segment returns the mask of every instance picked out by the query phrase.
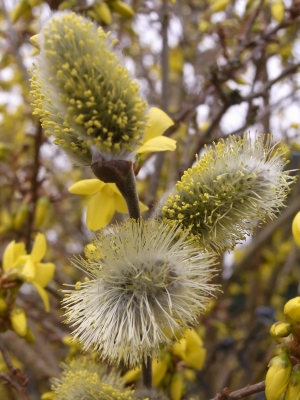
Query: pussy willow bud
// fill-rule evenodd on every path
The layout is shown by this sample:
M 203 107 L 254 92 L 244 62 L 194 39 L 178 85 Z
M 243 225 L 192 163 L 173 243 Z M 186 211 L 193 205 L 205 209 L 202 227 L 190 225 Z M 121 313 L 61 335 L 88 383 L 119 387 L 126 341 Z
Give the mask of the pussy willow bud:
M 283 352 L 270 360 L 269 365 L 269 369 L 267 373 L 265 382 L 266 384 L 265 394 L 267 400 L 279 400 L 281 395 L 283 394 L 289 382 L 290 377 L 292 370 L 292 365 L 289 358 L 287 352 Z
M 185 172 L 181 179 L 176 185 L 160 202 L 157 208 L 156 217 L 174 223 L 179 223 L 183 229 L 191 229 L 191 235 L 198 241 L 199 245 L 204 247 L 211 246 L 220 250 L 232 249 L 235 245 L 245 239 L 245 236 L 251 234 L 259 222 L 274 218 L 283 205 L 293 179 L 288 173 L 283 171 L 286 161 L 282 158 L 283 152 L 281 148 L 274 151 L 270 136 L 260 136 L 254 142 L 247 133 L 243 138 L 231 137 L 225 141 L 223 140 L 208 149 L 199 162 Z
M 292 328 L 291 324 L 284 322 L 283 322 L 280 321 L 275 323 L 271 326 L 270 331 L 271 335 L 275 337 L 284 337 L 288 336 L 291 332 L 291 328 Z
M 294 321 L 295 322 L 300 322 L 300 298 L 299 296 L 290 300 L 285 304 L 284 309 L 284 314 Z
M 112 51 L 113 41 L 109 40 L 109 35 L 85 18 L 69 12 L 56 12 L 45 25 L 39 35 L 39 46 L 42 52 L 38 58 L 39 67 L 34 70 L 31 80 L 32 93 L 34 98 L 35 114 L 41 117 L 42 125 L 47 135 L 55 137 L 54 143 L 62 148 L 81 165 L 89 165 L 93 163 L 114 161 L 118 160 L 133 161 L 136 149 L 141 143 L 145 125 L 145 116 L 146 102 L 142 100 L 139 94 L 139 84 L 131 78 L 129 71 L 124 67 L 116 54 Z

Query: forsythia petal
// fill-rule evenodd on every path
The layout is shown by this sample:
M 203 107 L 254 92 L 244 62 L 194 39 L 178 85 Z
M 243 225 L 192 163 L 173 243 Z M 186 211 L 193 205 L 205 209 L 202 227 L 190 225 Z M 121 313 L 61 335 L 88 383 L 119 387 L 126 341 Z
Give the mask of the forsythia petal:
M 140 378 L 141 374 L 141 368 L 137 368 L 134 370 L 130 370 L 123 375 L 123 379 L 126 384 L 130 384 L 136 381 Z
M 292 370 L 292 365 L 289 358 L 288 354 L 285 352 L 283 352 L 277 356 L 272 358 L 269 364 L 269 369 L 266 376 L 266 381 L 265 379 L 266 385 L 265 394 L 267 400 L 279 400 L 281 395 L 283 394 L 288 384 L 289 380 Z
M 17 306 L 15 306 L 12 311 L 10 318 L 13 330 L 21 337 L 25 336 L 27 332 L 27 322 L 26 315 L 23 309 Z
M 174 123 L 170 117 L 163 111 L 155 107 L 153 107 L 148 110 L 147 117 L 149 118 L 145 128 L 144 136 L 143 141 L 144 144 L 149 140 L 155 137 L 163 135 L 163 134 L 170 126 L 174 125 Z
M 288 316 L 290 318 L 295 322 L 300 322 L 300 297 L 298 296 L 290 300 L 285 304 L 284 309 L 284 314 Z
M 20 272 L 21 277 L 31 282 L 35 277 L 35 274 L 36 270 L 35 265 L 31 257 L 29 257 L 25 263 L 24 267 L 21 270 L 21 274 Z
M 172 378 L 170 387 L 171 395 L 172 400 L 181 400 L 184 390 L 184 376 L 180 373 L 175 373 Z
M 41 287 L 45 287 L 52 279 L 55 271 L 55 265 L 52 263 L 39 263 L 36 265 L 34 281 L 40 285 Z
M 144 144 L 142 146 L 138 148 L 137 153 L 140 154 L 152 152 L 165 151 L 174 151 L 176 148 L 176 140 L 163 136 L 159 136 L 154 138 L 150 139 Z
M 300 369 L 299 364 L 291 376 L 287 389 L 285 397 L 285 400 L 300 400 Z
M 172 350 L 173 354 L 181 358 L 181 359 L 185 360 L 185 356 L 186 350 L 187 341 L 186 338 L 181 338 L 179 342 L 175 342 Z
M 198 370 L 202 370 L 205 359 L 206 353 L 206 349 L 203 348 L 203 342 L 201 338 L 199 336 L 194 329 L 190 329 L 192 330 L 186 330 L 185 332 L 185 336 L 187 341 L 186 350 L 185 361 L 187 365 Z
M 14 259 L 14 253 L 15 241 L 11 241 L 6 247 L 4 251 L 2 265 L 2 267 L 5 272 L 7 271 L 13 267 Z
M 126 202 L 122 196 L 116 195 L 115 194 L 114 199 L 115 209 L 120 213 L 128 213 L 128 210 Z
M 112 218 L 115 211 L 114 201 L 109 201 L 100 191 L 90 198 L 88 205 L 87 210 L 86 222 L 89 229 L 93 230 L 97 230 L 104 227 L 108 225 Z
M 27 254 L 26 253 L 25 244 L 21 242 L 22 243 L 16 243 L 14 247 L 14 259 L 17 260 L 18 258 L 23 256 Z
M 48 295 L 47 293 L 37 282 L 33 281 L 32 283 L 35 287 L 39 294 L 43 302 L 46 313 L 50 311 L 50 305 Z
M 154 385 L 155 386 L 159 385 L 159 384 L 164 377 L 167 371 L 170 360 L 170 354 L 166 353 L 159 361 L 155 360 L 152 361 L 153 386 Z
M 45 235 L 41 233 L 38 233 L 35 238 L 33 246 L 31 253 L 31 256 L 33 263 L 41 261 L 44 256 L 46 252 L 47 247 Z
M 101 181 L 98 179 L 85 179 L 87 180 L 82 180 L 72 185 L 68 190 L 70 193 L 75 194 L 88 195 L 92 195 L 96 193 L 100 190 L 105 186 L 105 183 Z
M 295 241 L 298 246 L 300 246 L 300 212 L 298 212 L 294 218 L 293 220 L 292 227 L 292 231 L 294 238 Z
M 141 213 L 142 212 L 147 211 L 149 208 L 144 204 L 140 201 L 139 204 Z

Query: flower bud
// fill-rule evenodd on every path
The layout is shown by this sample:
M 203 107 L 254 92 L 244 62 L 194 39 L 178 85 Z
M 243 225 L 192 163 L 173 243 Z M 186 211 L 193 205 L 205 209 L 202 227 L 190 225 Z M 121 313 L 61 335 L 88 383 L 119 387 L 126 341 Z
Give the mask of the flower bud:
M 284 337 L 288 336 L 291 332 L 291 328 L 292 328 L 291 324 L 279 321 L 279 322 L 274 323 L 271 327 L 270 330 L 271 335 L 275 337 Z
M 13 222 L 13 226 L 15 230 L 17 230 L 21 228 L 25 222 L 27 218 L 29 213 L 29 209 L 28 204 L 22 204 L 18 210 L 14 218 Z
M 300 366 L 299 364 L 293 372 L 289 381 L 289 382 L 286 393 L 285 400 L 300 400 Z
M 48 197 L 47 196 L 43 196 L 39 198 L 37 202 L 36 207 L 34 218 L 34 225 L 36 228 L 40 228 L 43 224 L 49 212 L 50 206 L 50 201 Z
M 95 3 L 93 7 L 93 9 L 96 14 L 100 19 L 100 21 L 102 21 L 107 25 L 109 25 L 111 23 L 112 19 L 111 13 L 109 8 L 107 4 L 103 2 L 99 3 Z
M 26 315 L 24 311 L 21 307 L 15 306 L 12 311 L 10 317 L 11 322 L 13 330 L 21 337 L 25 337 L 27 333 L 27 322 Z
M 300 298 L 299 296 L 290 300 L 285 304 L 284 309 L 284 314 L 294 321 L 295 322 L 300 322 Z
M 287 352 L 283 352 L 270 360 L 269 365 L 269 369 L 266 376 L 266 381 L 265 379 L 266 385 L 265 394 L 267 400 L 279 400 L 281 395 L 283 394 L 288 384 L 290 377 L 292 369 L 292 365 L 289 358 Z
M 122 1 L 118 0 L 114 0 L 109 2 L 109 6 L 113 9 L 112 10 L 116 12 L 122 16 L 126 18 L 129 18 L 134 17 L 135 13 L 133 9 Z

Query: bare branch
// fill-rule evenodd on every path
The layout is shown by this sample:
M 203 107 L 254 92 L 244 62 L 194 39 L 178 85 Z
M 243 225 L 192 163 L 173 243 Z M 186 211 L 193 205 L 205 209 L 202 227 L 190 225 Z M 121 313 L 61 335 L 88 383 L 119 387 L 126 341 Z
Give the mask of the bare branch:
M 263 381 L 256 384 L 251 385 L 239 390 L 232 392 L 227 388 L 223 389 L 221 393 L 219 393 L 212 399 L 210 400 L 234 400 L 243 398 L 252 394 L 258 393 L 264 391 L 265 389 L 265 381 Z

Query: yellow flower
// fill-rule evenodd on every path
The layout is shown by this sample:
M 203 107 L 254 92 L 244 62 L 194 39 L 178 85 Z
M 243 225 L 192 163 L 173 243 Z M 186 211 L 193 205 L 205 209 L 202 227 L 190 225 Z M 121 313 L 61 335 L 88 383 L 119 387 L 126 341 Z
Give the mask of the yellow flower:
M 24 243 L 16 243 L 15 241 L 11 241 L 5 249 L 3 257 L 3 269 L 5 273 L 16 273 L 21 280 L 32 283 L 35 287 L 43 301 L 45 309 L 48 312 L 50 308 L 47 292 L 43 288 L 50 282 L 53 277 L 55 269 L 55 265 L 52 263 L 40 263 L 45 254 L 47 246 L 44 234 L 38 233 L 35 239 L 32 250 L 30 254 L 26 254 L 25 246 Z
M 91 196 L 88 203 L 86 219 L 87 227 L 92 230 L 97 230 L 108 225 L 116 211 L 123 213 L 128 213 L 128 211 L 126 203 L 120 192 L 114 183 L 105 183 L 97 179 L 88 179 L 86 180 L 82 180 L 76 183 L 69 188 L 69 193 L 76 194 L 87 195 Z M 141 211 L 147 210 L 146 206 L 140 202 Z
M 300 400 L 300 369 L 299 365 L 297 366 L 296 366 L 290 379 L 289 384 L 286 391 L 285 400 Z
M 195 369 L 202 370 L 205 359 L 206 354 L 206 350 L 203 346 L 202 340 L 199 336 L 194 329 L 186 329 L 184 332 L 184 338 L 180 339 L 180 341 L 175 343 L 173 347 L 173 354 L 179 356 L 186 364 L 188 366 Z
M 294 238 L 294 239 L 298 246 L 300 246 L 300 212 L 298 212 L 295 217 L 292 224 L 292 231 Z
M 284 314 L 294 321 L 295 322 L 300 322 L 300 297 L 298 296 L 290 300 L 285 304 L 284 309 Z
M 288 336 L 291 332 L 291 324 L 284 322 L 278 321 L 271 326 L 270 331 L 271 335 L 275 337 L 284 337 Z
M 290 377 L 292 370 L 292 365 L 289 358 L 288 354 L 286 352 L 282 352 L 282 353 L 275 357 L 273 357 L 269 363 L 269 369 L 267 373 L 265 383 L 266 383 L 265 394 L 267 400 L 279 400 L 281 395 L 283 394 L 289 382 Z
M 172 139 L 165 136 L 162 136 L 165 131 L 174 124 L 171 118 L 165 113 L 161 110 L 155 107 L 151 107 L 147 113 L 148 121 L 145 130 L 143 138 L 143 143 L 137 150 L 137 154 L 142 154 L 151 152 L 164 151 L 174 151 L 176 148 L 176 140 Z

